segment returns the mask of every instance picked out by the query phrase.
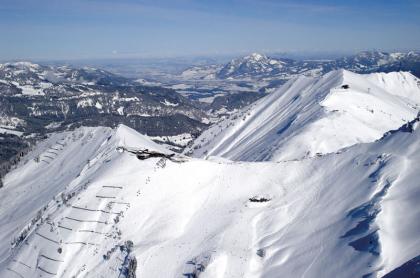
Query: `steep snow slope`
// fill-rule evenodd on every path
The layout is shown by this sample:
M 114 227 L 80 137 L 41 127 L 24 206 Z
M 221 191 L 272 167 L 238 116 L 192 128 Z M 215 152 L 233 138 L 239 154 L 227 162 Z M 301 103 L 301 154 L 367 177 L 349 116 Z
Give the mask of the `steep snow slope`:
M 5 177 L 4 182 L 6 186 L 1 189 L 0 198 L 0 262 L 3 262 L 8 253 L 12 237 L 17 235 L 30 221 L 38 211 L 42 209 L 50 200 L 68 187 L 86 166 L 88 160 L 93 158 L 94 154 L 102 149 L 101 145 L 106 138 L 111 135 L 111 129 L 101 128 L 84 128 L 74 132 L 67 132 L 53 135 L 46 140 L 42 142 L 28 155 L 23 160 L 19 166 L 18 170 L 13 171 Z
M 71 133 L 56 135 L 66 147 L 45 167 L 30 161 L 6 175 L 5 186 L 1 191 L 1 251 L 0 277 L 129 277 L 128 273 L 136 267 L 137 277 L 248 277 L 329 277 L 358 277 L 370 273 L 381 276 L 420 254 L 419 216 L 420 131 L 416 122 L 413 133 L 397 131 L 374 143 L 357 145 L 336 154 L 290 162 L 231 162 L 219 159 L 214 161 L 182 158 L 173 161 L 161 158 L 141 160 L 129 153 L 115 151 L 118 146 L 141 148 L 163 152 L 162 148 L 146 138 L 123 126 L 114 131 L 102 128 L 92 129 L 83 128 Z M 12 250 L 7 249 L 30 218 L 34 218 L 33 225 Z M 47 142 L 57 142 L 51 137 L 32 152 L 30 157 L 46 151 Z M 43 199 L 29 197 L 38 191 L 43 190 Z M 54 177 L 62 175 L 68 177 L 59 183 L 55 183 Z M 83 141 L 86 147 L 79 152 L 74 150 Z M 21 207 L 33 207 L 32 211 L 28 209 L 17 214 Z M 69 174 L 77 164 L 79 171 Z M 38 215 L 36 211 L 48 204 Z M 74 158 L 74 165 L 66 161 Z M 45 173 L 49 168 L 53 173 Z
M 5 185 L 0 194 L 0 266 L 4 261 L 10 249 L 10 243 L 17 240 L 20 232 L 33 230 L 35 223 L 29 224 L 36 217 L 38 212 L 53 210 L 57 208 L 53 199 L 62 199 L 61 193 L 71 194 L 78 191 L 81 185 L 89 182 L 87 177 L 84 173 L 95 169 L 96 161 L 108 161 L 110 154 L 115 152 L 115 144 L 139 145 L 165 152 L 162 147 L 142 137 L 135 131 L 124 127 L 120 128 L 116 134 L 124 133 L 119 142 L 113 142 L 111 150 L 108 141 L 112 136 L 116 137 L 113 130 L 109 128 L 91 128 L 85 127 L 72 132 L 54 134 L 40 144 L 22 160 L 18 168 L 7 175 L 4 180 Z M 49 207 L 45 207 L 50 202 Z
M 196 157 L 213 156 L 221 156 L 234 160 L 257 161 L 264 161 L 268 160 L 277 161 L 295 159 L 338 151 L 340 149 L 357 143 L 371 142 L 379 138 L 387 131 L 398 127 L 416 116 L 420 107 L 420 81 L 409 73 L 404 72 L 394 73 L 378 73 L 362 75 L 343 70 L 337 70 L 329 73 L 319 78 L 299 77 L 288 82 L 278 90 L 228 119 L 218 123 L 202 134 L 186 152 L 191 153 Z M 347 89 L 341 87 L 348 84 Z

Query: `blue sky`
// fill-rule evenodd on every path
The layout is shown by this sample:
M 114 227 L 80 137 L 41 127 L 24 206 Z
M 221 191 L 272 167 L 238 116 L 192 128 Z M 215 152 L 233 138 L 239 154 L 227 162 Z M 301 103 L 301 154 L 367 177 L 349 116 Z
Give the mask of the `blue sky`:
M 296 1 L 286 0 L 170 0 L 166 1 L 103 0 L 0 0 L 0 59 L 70 59 L 126 57 L 157 57 L 245 53 L 253 51 L 269 52 L 286 51 L 329 51 L 352 52 L 365 49 L 400 50 L 420 49 L 420 0 L 349 0 L 345 1 L 317 0 Z

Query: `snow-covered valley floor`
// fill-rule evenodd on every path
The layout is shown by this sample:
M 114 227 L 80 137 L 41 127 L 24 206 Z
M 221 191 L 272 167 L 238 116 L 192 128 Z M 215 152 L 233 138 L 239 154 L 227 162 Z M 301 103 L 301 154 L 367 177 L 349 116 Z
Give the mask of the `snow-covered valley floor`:
M 117 129 L 83 127 L 73 131 L 53 135 L 40 144 L 22 160 L 20 165 L 6 176 L 0 193 L 0 277 L 132 277 L 133 270 L 138 277 L 360 277 L 370 274 L 374 277 L 380 277 L 420 254 L 420 185 L 420 127 L 414 122 L 412 132 L 398 131 L 372 143 L 360 144 L 323 156 L 287 162 L 237 162 L 216 158 L 205 160 L 180 156 L 173 160 L 158 157 L 140 160 L 132 153 L 116 151 L 117 147 L 145 148 L 164 153 L 168 151 L 127 127 L 121 126 Z

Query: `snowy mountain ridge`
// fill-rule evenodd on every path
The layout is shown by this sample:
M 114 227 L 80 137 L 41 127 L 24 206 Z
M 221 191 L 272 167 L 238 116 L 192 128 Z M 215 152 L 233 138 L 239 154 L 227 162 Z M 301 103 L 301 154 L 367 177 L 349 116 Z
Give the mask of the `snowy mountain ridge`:
M 402 277 L 417 277 L 420 258 L 419 216 L 420 131 L 419 127 L 420 88 L 418 78 L 407 72 L 359 74 L 337 69 L 321 77 L 296 77 L 276 91 L 205 131 L 189 149 L 196 158 L 173 153 L 123 124 L 114 129 L 103 127 L 81 127 L 75 130 L 51 134 L 32 149 L 4 178 L 4 186 L 0 190 L 0 277 L 120 277 L 186 277 L 241 278 L 290 276 L 305 277 Z
M 102 127 L 94 128 L 83 127 L 71 132 L 65 132 L 54 134 L 44 141 L 37 145 L 36 149 L 29 153 L 19 165 L 17 170 L 9 173 L 5 179 L 5 187 L 0 200 L 0 206 L 1 222 L 0 235 L 4 244 L 1 249 L 0 260 L 0 266 L 4 265 L 7 254 L 18 252 L 30 252 L 26 255 L 31 255 L 33 251 L 23 246 L 23 239 L 30 234 L 37 233 L 38 227 L 43 224 L 51 224 L 49 218 L 74 197 L 87 188 L 97 171 L 103 171 L 100 165 L 110 162 L 111 158 L 117 154 L 116 148 L 120 146 L 140 146 L 149 150 L 167 153 L 167 150 L 131 129 L 122 125 L 114 130 Z M 6 224 L 11 220 L 13 224 L 12 228 Z M 47 245 L 47 249 L 52 247 Z
M 208 161 L 193 158 L 177 162 L 157 157 L 141 160 L 127 152 L 118 152 L 115 148 L 121 146 L 167 152 L 147 138 L 124 126 L 114 130 L 107 128 L 81 128 L 75 131 L 55 134 L 36 147 L 19 166 L 7 175 L 0 199 L 1 240 L 0 277 L 197 277 L 278 277 L 279 273 L 301 277 L 359 277 L 366 275 L 381 277 L 413 259 L 415 264 L 420 253 L 417 220 L 420 216 L 418 179 L 420 155 L 419 145 L 420 135 L 418 124 L 414 123 L 411 132 L 397 131 L 374 143 L 356 145 L 341 152 L 299 161 L 271 163 Z M 414 274 L 415 265 L 403 270 Z
M 285 58 L 273 57 L 268 57 L 264 54 L 256 53 L 234 59 L 223 65 L 217 65 L 207 66 L 203 68 L 197 67 L 190 68 L 185 71 L 185 75 L 190 78 L 203 79 L 234 80 L 275 81 L 280 79 L 287 80 L 299 75 L 314 76 L 320 76 L 332 70 L 343 68 L 347 70 L 359 73 L 387 72 L 398 71 L 410 71 L 415 75 L 419 77 L 420 71 L 420 53 L 411 51 L 406 53 L 396 52 L 391 53 L 379 51 L 363 51 L 354 55 L 342 57 L 332 60 L 297 60 Z
M 67 66 L 51 66 L 34 64 L 29 62 L 0 63 L 0 180 L 8 166 L 21 152 L 25 152 L 36 139 L 43 138 L 44 134 L 51 132 L 72 129 L 82 125 L 89 126 L 103 126 L 116 127 L 119 123 L 124 123 L 142 132 L 156 137 L 167 136 L 179 136 L 183 134 L 192 137 L 206 127 L 210 118 L 206 111 L 192 101 L 184 97 L 173 90 L 160 87 L 149 87 L 140 85 L 133 80 L 113 74 L 103 70 L 89 67 L 75 68 Z M 173 148 L 183 148 L 175 143 Z
M 269 58 L 263 54 L 255 53 L 250 54 L 250 55 L 233 60 L 227 64 L 222 68 L 218 71 L 216 77 L 223 79 L 224 78 L 233 78 L 238 77 L 249 74 L 258 75 L 273 73 L 277 72 L 287 63 L 279 59 L 275 59 Z
M 229 118 L 213 126 L 197 138 L 194 143 L 186 152 L 196 157 L 219 156 L 234 160 L 261 161 L 269 160 L 278 161 L 295 159 L 338 151 L 342 148 L 358 143 L 371 142 L 382 137 L 385 132 L 394 129 L 415 118 L 420 108 L 420 80 L 409 73 L 377 73 L 365 75 L 357 74 L 344 70 L 337 70 L 320 77 L 299 77 L 291 80 L 275 92 L 263 98 Z

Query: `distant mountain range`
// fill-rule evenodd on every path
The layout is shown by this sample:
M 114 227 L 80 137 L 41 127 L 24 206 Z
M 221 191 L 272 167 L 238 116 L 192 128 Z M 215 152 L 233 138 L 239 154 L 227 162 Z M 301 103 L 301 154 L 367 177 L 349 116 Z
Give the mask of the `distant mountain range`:
M 332 60 L 298 60 L 283 58 L 273 58 L 259 53 L 255 53 L 235 59 L 224 65 L 216 65 L 190 68 L 184 71 L 181 76 L 191 79 L 229 79 L 234 80 L 261 79 L 288 79 L 296 75 L 319 76 L 333 70 L 343 68 L 358 73 L 384 72 L 399 71 L 409 71 L 419 77 L 420 75 L 420 53 L 416 52 L 398 53 L 391 53 L 376 51 L 364 51 L 352 56 L 344 57 Z
M 360 73 L 399 71 L 411 71 L 414 75 L 419 76 L 420 54 L 415 52 L 401 53 L 389 53 L 374 51 L 366 51 L 353 56 L 333 60 L 309 61 L 268 57 L 262 54 L 255 53 L 235 59 L 224 65 L 216 64 L 204 66 L 195 66 L 183 71 L 180 75 L 173 75 L 169 82 L 160 80 L 147 84 L 137 78 L 124 77 L 101 69 L 90 67 L 75 67 L 59 65 L 41 65 L 28 62 L 21 62 L 0 64 L 0 131 L 2 142 L 0 149 L 0 163 L 18 154 L 32 140 L 43 137 L 46 133 L 70 129 L 83 125 L 114 127 L 119 124 L 125 124 L 142 133 L 171 142 L 171 136 L 178 138 L 194 138 L 207 128 L 209 123 L 217 121 L 250 104 L 276 89 L 289 80 L 298 76 L 318 77 L 332 70 L 343 68 Z
M 133 80 L 99 69 L 85 67 L 81 68 L 74 68 L 66 66 L 46 66 L 25 62 L 0 64 L 0 163 L 9 159 L 27 147 L 28 143 L 32 140 L 43 137 L 46 133 L 70 129 L 80 126 L 105 126 L 114 127 L 119 124 L 124 123 L 143 133 L 152 136 L 178 136 L 182 134 L 189 136 L 200 133 L 207 126 L 208 116 L 194 102 L 179 94 L 175 90 L 159 87 L 142 86 Z
M 21 131 L 40 131 L 70 124 L 79 124 L 86 123 L 112 125 L 114 117 L 122 121 L 128 121 L 133 126 L 142 132 L 152 135 L 159 135 L 165 129 L 165 135 L 182 133 L 186 129 L 190 131 L 198 131 L 203 127 L 202 122 L 206 122 L 206 115 L 189 100 L 170 89 L 142 86 L 132 80 L 96 68 L 85 68 L 77 69 L 64 66 L 59 67 L 43 66 L 26 62 L 0 64 L 0 82 L 1 125 L 29 129 Z M 27 123 L 38 123 L 34 126 Z

